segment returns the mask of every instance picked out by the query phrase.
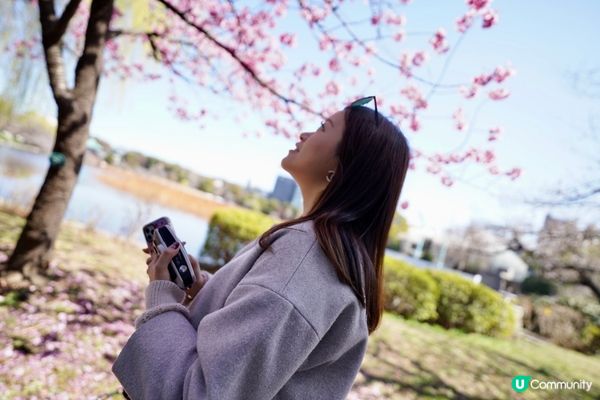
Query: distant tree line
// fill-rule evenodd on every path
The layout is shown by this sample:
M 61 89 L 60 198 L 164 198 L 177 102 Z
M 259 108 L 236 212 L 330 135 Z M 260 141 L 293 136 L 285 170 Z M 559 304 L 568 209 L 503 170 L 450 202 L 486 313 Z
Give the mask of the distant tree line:
M 299 210 L 289 203 L 273 198 L 269 198 L 267 194 L 256 188 L 246 187 L 233 183 L 227 182 L 221 179 L 208 177 L 198 174 L 177 164 L 167 162 L 154 157 L 145 155 L 136 151 L 128 151 L 119 156 L 114 150 L 105 148 L 106 152 L 104 159 L 107 163 L 137 170 L 144 170 L 154 175 L 159 176 L 216 196 L 242 207 L 262 212 L 262 213 L 284 219 L 288 219 L 298 215 Z

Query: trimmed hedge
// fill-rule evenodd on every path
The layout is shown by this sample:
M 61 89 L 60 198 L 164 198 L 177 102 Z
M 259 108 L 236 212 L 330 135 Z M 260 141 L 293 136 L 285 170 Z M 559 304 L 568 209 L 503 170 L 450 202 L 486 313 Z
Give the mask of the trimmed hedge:
M 503 299 L 501 295 L 485 285 L 472 282 L 454 273 L 445 271 L 417 268 L 401 261 L 386 257 L 384 264 L 384 308 L 390 311 L 408 318 L 438 324 L 446 328 L 457 328 L 467 332 L 474 332 L 492 336 L 509 336 L 515 331 L 515 317 L 512 305 Z
M 397 314 L 402 316 L 420 321 L 432 321 L 436 320 L 438 315 L 436 309 L 439 296 L 439 290 L 435 280 L 420 270 L 410 266 L 402 261 L 386 257 L 384 264 L 384 308 Z
M 209 227 L 206 240 L 203 248 L 201 252 L 201 256 L 208 256 L 216 263 L 220 265 L 226 264 L 244 245 L 253 240 L 279 221 L 259 212 L 237 208 L 226 208 L 217 211 L 213 214 L 209 222 Z

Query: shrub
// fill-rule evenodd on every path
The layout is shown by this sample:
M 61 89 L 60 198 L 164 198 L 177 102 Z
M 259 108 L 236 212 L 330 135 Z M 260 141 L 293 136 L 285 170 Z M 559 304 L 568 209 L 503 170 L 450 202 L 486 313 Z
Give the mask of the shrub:
M 426 270 L 436 282 L 439 289 L 439 300 L 437 306 L 438 318 L 435 322 L 447 328 L 457 328 L 467 332 L 475 332 L 492 336 L 509 336 L 515 331 L 515 318 L 513 306 L 504 300 L 501 295 L 489 287 L 472 282 L 456 274 L 450 272 L 434 270 Z
M 557 289 L 555 284 L 551 281 L 541 276 L 532 275 L 525 278 L 521 284 L 521 289 L 522 293 L 533 293 L 543 295 L 552 295 L 556 293 Z
M 467 307 L 470 302 L 472 287 L 471 282 L 454 273 L 448 272 L 427 270 L 427 272 L 435 281 L 439 289 L 439 299 L 437 305 L 437 309 L 438 317 L 436 322 L 446 328 L 462 328 L 466 327 L 469 316 Z
M 523 296 L 519 299 L 524 308 L 524 327 L 529 330 L 547 338 L 557 345 L 590 354 L 600 354 L 600 328 L 597 323 L 591 316 L 572 306 L 565 304 L 563 300 L 545 296 Z
M 593 323 L 588 323 L 583 330 L 582 335 L 582 339 L 583 345 L 581 351 L 592 354 L 600 354 L 600 326 Z
M 438 288 L 435 281 L 422 270 L 411 266 L 401 261 L 386 257 L 384 264 L 384 308 L 395 313 L 411 319 L 422 321 L 435 320 L 437 316 L 436 308 L 439 295 Z
M 253 240 L 277 222 L 272 218 L 261 213 L 249 210 L 227 208 L 216 211 L 211 218 L 206 240 L 200 256 L 208 256 L 212 258 L 216 264 L 225 265 L 245 244 Z
M 503 299 L 501 295 L 488 287 L 480 284 L 473 284 L 472 301 L 468 306 L 470 319 L 467 324 L 466 330 L 470 332 L 475 332 L 485 334 L 492 336 L 510 336 L 514 332 L 516 321 L 516 317 L 512 305 Z
M 490 288 L 470 281 L 455 273 L 444 271 L 418 268 L 396 259 L 385 257 L 383 273 L 384 277 L 384 308 L 406 318 L 438 324 L 448 329 L 457 328 L 467 332 L 474 332 L 492 336 L 509 336 L 514 332 L 516 319 L 512 304 L 504 300 L 501 295 Z

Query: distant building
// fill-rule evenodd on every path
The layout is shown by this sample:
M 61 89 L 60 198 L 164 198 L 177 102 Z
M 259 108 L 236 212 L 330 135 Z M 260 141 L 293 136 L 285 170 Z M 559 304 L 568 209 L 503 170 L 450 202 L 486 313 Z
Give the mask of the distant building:
M 411 227 L 406 233 L 402 234 L 400 241 L 400 252 L 407 256 L 412 257 L 412 261 L 417 260 L 422 264 L 431 267 L 447 269 L 461 273 L 461 269 L 466 269 L 462 274 L 467 277 L 475 276 L 479 281 L 496 290 L 516 290 L 519 284 L 529 274 L 529 266 L 520 258 L 517 253 L 507 248 L 506 244 L 504 243 L 492 233 L 482 228 L 472 229 L 468 237 L 463 234 L 447 232 L 443 233 L 423 227 Z M 466 273 L 470 269 L 461 268 L 457 264 L 457 257 L 466 260 L 464 264 L 476 264 L 480 267 L 470 273 Z M 465 244 L 464 248 L 456 247 Z
M 273 190 L 268 197 L 277 199 L 283 202 L 289 203 L 300 209 L 302 200 L 300 190 L 296 182 L 292 179 L 282 176 L 278 176 Z
M 412 226 L 408 231 L 400 234 L 400 252 L 417 259 L 423 259 L 431 262 L 438 267 L 444 267 L 447 250 L 447 244 L 444 236 L 431 228 Z

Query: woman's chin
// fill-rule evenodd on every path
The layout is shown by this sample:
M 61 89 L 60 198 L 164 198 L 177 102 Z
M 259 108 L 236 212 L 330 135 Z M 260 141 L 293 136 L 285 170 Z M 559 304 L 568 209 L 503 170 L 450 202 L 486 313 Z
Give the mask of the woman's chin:
M 295 153 L 291 151 L 281 159 L 281 167 L 287 171 L 289 172 L 289 165 L 294 154 Z

